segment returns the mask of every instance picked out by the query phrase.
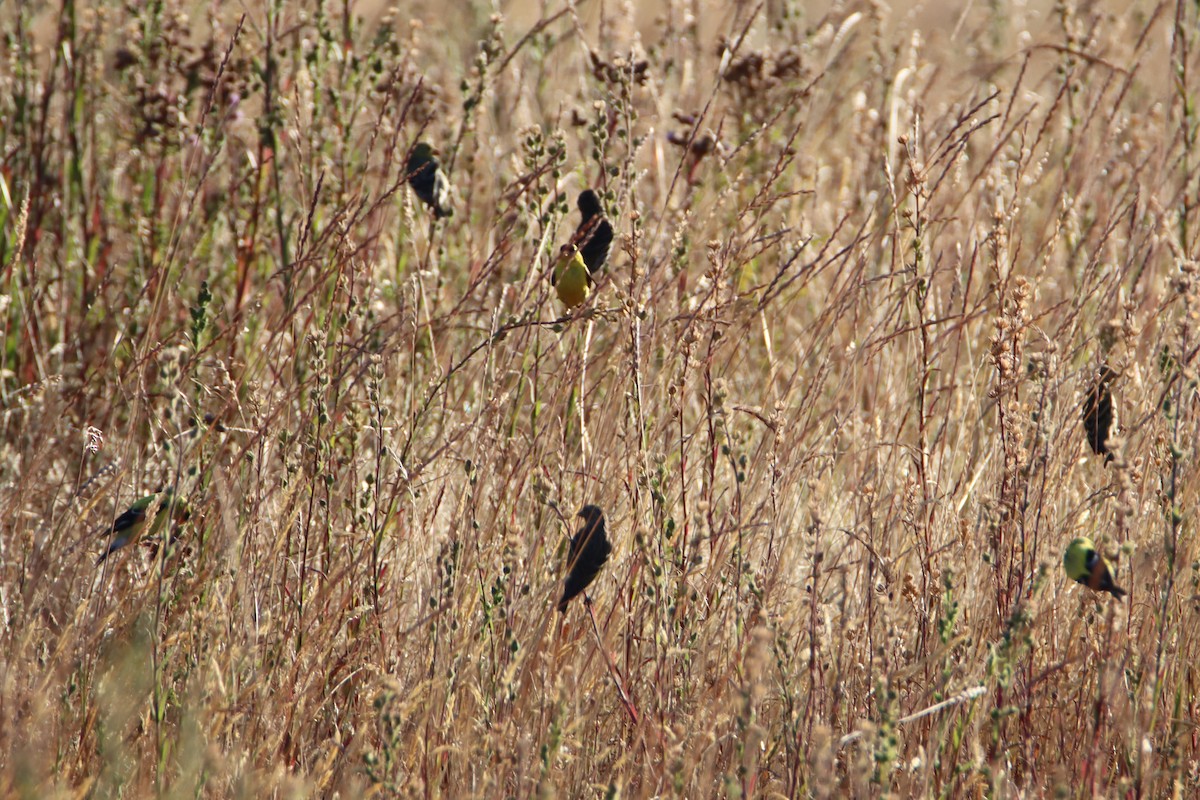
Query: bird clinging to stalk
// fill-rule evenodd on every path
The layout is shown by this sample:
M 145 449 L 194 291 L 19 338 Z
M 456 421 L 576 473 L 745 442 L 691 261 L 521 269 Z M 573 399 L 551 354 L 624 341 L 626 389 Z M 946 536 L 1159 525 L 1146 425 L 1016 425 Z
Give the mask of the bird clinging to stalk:
M 450 182 L 440 168 L 440 164 L 431 145 L 426 142 L 419 142 L 413 148 L 407 160 L 406 171 L 408 183 L 420 200 L 432 208 L 436 219 L 452 216 L 453 210 L 450 204 Z
M 562 247 L 551 276 L 551 283 L 555 288 L 561 301 L 570 309 L 583 303 L 589 295 L 594 281 L 594 275 L 604 267 L 610 250 L 613 237 L 613 228 L 604 215 L 598 195 L 592 189 L 586 189 L 578 196 L 577 203 L 581 216 L 581 221 L 569 242 Z
M 175 497 L 173 491 L 169 488 L 161 492 L 145 496 L 138 500 L 127 510 L 118 516 L 110 527 L 104 527 L 103 532 L 111 539 L 108 548 L 97 558 L 96 565 L 100 564 L 115 551 L 139 540 L 145 535 L 154 536 L 160 534 L 169 517 L 176 524 L 186 521 L 191 514 L 184 500 Z
M 1100 369 L 1098 376 L 1086 393 L 1083 406 L 1082 421 L 1088 443 L 1093 452 L 1098 455 L 1103 455 L 1105 463 L 1112 461 L 1113 455 L 1107 443 L 1114 420 L 1114 411 L 1110 385 L 1116 375 L 1106 363 Z
M 1116 584 L 1105 560 L 1096 549 L 1092 539 L 1085 537 L 1076 537 L 1069 545 L 1063 556 L 1064 569 L 1069 577 L 1095 591 L 1108 592 L 1118 599 L 1122 599 L 1127 592 Z
M 577 197 L 577 206 L 581 214 L 581 221 L 570 242 L 578 248 L 590 274 L 594 275 L 602 269 L 609 254 L 613 238 L 613 228 L 605 216 L 598 195 L 592 189 L 586 189 Z
M 597 506 L 588 504 L 584 506 L 576 515 L 585 521 L 571 539 L 568 557 L 568 573 L 565 580 L 564 591 L 557 608 L 561 613 L 565 613 L 570 600 L 584 591 L 591 584 L 607 561 L 612 551 L 612 547 L 607 537 L 603 511 Z
M 573 308 L 583 303 L 591 292 L 591 279 L 586 264 L 580 251 L 571 243 L 563 245 L 555 265 L 551 280 L 560 300 L 569 308 Z

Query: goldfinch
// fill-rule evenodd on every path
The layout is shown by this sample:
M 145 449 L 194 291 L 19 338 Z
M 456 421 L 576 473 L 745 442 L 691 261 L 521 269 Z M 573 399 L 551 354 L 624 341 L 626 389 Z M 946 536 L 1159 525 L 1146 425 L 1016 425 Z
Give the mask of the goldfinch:
M 454 213 L 450 203 L 450 183 L 440 168 L 440 162 L 434 154 L 432 146 L 425 142 L 419 142 L 414 147 L 407 161 L 406 170 L 408 183 L 420 200 L 432 208 L 435 218 L 439 219 L 450 216 Z
M 604 514 L 598 506 L 588 504 L 584 506 L 576 515 L 585 521 L 572 538 L 569 549 L 568 562 L 568 573 L 565 580 L 564 591 L 558 605 L 559 612 L 565 613 L 570 600 L 584 591 L 597 576 L 613 551 L 606 534 Z
M 144 535 L 155 536 L 161 532 L 169 516 L 173 519 L 174 523 L 180 523 L 188 519 L 189 511 L 183 500 L 174 497 L 172 490 L 168 489 L 162 492 L 148 495 L 136 501 L 131 507 L 116 518 L 111 527 L 105 527 L 104 532 L 109 538 L 109 545 L 106 551 L 100 555 L 95 564 L 99 565 L 113 552 L 139 540 Z M 147 527 L 147 517 L 152 511 L 154 515 L 151 523 Z
M 1064 569 L 1069 577 L 1095 591 L 1109 592 L 1119 601 L 1127 592 L 1115 584 L 1107 564 L 1096 549 L 1092 540 L 1086 537 L 1078 537 L 1071 541 L 1063 557 Z
M 591 279 L 588 269 L 580 251 L 572 243 L 563 246 L 554 268 L 552 283 L 556 290 L 559 298 L 568 308 L 573 308 L 583 303 L 591 292 Z

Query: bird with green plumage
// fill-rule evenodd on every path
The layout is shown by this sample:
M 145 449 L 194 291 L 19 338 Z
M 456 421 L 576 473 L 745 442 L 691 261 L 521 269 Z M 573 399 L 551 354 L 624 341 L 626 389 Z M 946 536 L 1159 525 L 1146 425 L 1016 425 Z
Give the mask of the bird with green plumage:
M 561 249 L 551 277 L 551 281 L 561 302 L 569 308 L 573 308 L 582 304 L 591 293 L 591 279 L 585 262 L 580 251 L 574 245 L 568 244 Z
M 1076 537 L 1069 545 L 1063 556 L 1063 565 L 1068 577 L 1095 591 L 1110 593 L 1119 600 L 1126 594 L 1125 590 L 1116 585 L 1107 563 L 1097 550 L 1092 539 L 1085 537 Z
M 559 299 L 570 309 L 583 303 L 590 294 L 596 275 L 605 265 L 610 251 L 613 238 L 613 228 L 604 214 L 599 197 L 594 190 L 588 189 L 580 193 L 577 203 L 581 216 L 581 221 L 568 243 L 562 246 L 551 277 L 551 282 L 557 292 Z
M 187 520 L 190 514 L 187 504 L 181 499 L 175 496 L 171 488 L 163 491 L 142 497 L 116 518 L 111 526 L 107 526 L 102 530 L 108 538 L 109 543 L 107 548 L 96 561 L 97 566 L 114 552 L 142 539 L 159 535 L 169 519 L 175 525 Z

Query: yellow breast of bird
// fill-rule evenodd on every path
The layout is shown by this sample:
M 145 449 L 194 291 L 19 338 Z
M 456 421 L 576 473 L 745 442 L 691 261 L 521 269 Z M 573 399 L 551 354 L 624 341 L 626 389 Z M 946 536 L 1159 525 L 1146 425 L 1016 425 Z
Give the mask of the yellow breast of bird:
M 589 277 L 587 268 L 580 254 L 576 252 L 570 257 L 560 259 L 555 270 L 555 286 L 560 300 L 568 307 L 574 307 L 584 302 L 590 292 Z

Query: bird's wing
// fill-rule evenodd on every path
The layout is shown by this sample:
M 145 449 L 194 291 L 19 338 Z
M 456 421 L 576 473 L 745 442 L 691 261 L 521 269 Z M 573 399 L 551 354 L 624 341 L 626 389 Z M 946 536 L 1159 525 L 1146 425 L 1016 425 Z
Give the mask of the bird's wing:
M 106 534 L 116 532 L 117 533 L 131 529 L 144 521 L 147 513 L 148 503 L 144 505 L 139 503 L 119 515 L 114 522 L 111 528 L 101 530 Z

